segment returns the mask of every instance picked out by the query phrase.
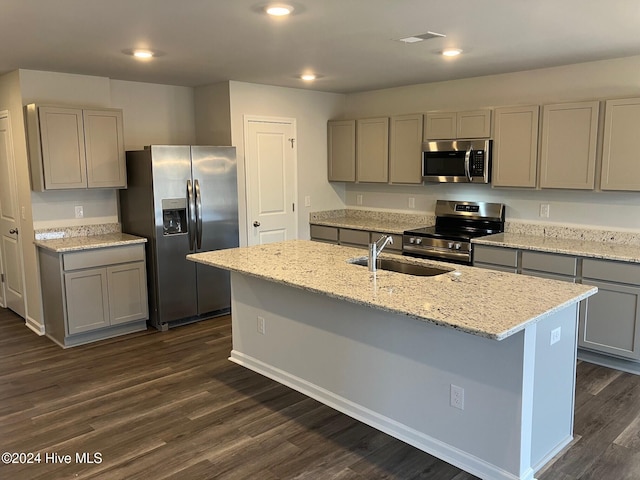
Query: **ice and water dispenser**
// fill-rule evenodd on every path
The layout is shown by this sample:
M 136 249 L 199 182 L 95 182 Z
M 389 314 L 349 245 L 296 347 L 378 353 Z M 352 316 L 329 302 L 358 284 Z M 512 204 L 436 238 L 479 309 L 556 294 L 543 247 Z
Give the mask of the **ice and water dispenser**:
M 163 235 L 171 235 L 188 233 L 187 213 L 187 204 L 185 198 L 176 198 L 174 199 L 162 199 L 163 225 Z

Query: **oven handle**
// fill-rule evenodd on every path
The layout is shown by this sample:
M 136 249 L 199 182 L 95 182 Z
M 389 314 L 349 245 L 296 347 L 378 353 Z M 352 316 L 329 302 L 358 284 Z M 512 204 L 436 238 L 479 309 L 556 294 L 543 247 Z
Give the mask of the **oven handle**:
M 465 154 L 465 165 L 464 163 L 465 173 L 467 178 L 469 182 L 472 182 L 470 170 L 470 159 L 472 150 L 472 146 L 470 144 Z

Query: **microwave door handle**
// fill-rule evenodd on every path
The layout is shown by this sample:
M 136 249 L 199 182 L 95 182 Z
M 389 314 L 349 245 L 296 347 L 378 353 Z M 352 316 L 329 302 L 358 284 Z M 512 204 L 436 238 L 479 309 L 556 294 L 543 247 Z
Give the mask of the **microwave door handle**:
M 472 146 L 470 145 L 465 154 L 465 165 L 464 163 L 465 173 L 467 178 L 469 182 L 472 182 L 470 170 L 470 159 L 472 150 Z

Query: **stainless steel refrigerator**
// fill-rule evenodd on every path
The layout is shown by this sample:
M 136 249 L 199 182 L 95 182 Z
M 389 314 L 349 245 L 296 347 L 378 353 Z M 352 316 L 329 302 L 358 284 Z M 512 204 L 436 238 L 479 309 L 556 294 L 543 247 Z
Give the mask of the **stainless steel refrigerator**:
M 186 254 L 235 247 L 239 244 L 237 177 L 235 147 L 184 146 L 152 145 L 143 150 L 126 152 L 128 189 L 120 190 L 120 212 L 123 232 L 145 237 L 149 240 L 146 246 L 150 316 L 149 323 L 161 331 L 185 323 L 224 314 L 230 312 L 230 281 L 228 272 L 185 260 Z

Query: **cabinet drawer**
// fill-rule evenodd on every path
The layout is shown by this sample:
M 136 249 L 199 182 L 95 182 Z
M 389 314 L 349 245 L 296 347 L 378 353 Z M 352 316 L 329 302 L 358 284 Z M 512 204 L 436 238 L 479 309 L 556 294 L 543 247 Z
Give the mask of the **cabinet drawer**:
M 310 225 L 310 238 L 315 239 L 324 240 L 338 242 L 338 229 L 334 227 L 315 225 Z
M 577 258 L 565 255 L 527 251 L 522 251 L 522 270 L 527 269 L 572 276 L 576 275 Z
M 634 285 L 640 285 L 640 265 L 620 262 L 585 258 L 583 261 L 583 277 L 596 279 L 607 280 L 620 283 L 624 283 Z
M 527 270 L 523 268 L 521 272 L 523 275 L 527 275 L 537 277 L 550 279 L 564 281 L 572 283 L 576 283 L 576 279 L 575 276 L 565 275 L 553 273 L 545 272 L 534 270 Z
M 101 248 L 83 251 L 73 252 L 63 254 L 63 267 L 65 271 L 108 265 L 144 260 L 145 256 L 144 251 L 144 243 L 124 246 Z
M 350 244 L 366 246 L 369 244 L 369 231 L 356 230 L 344 229 L 340 228 L 339 235 L 340 244 Z
M 517 264 L 517 251 L 513 249 L 498 247 L 494 247 L 480 246 L 476 245 L 473 252 L 474 258 L 474 262 L 484 263 L 507 266 L 516 268 Z

